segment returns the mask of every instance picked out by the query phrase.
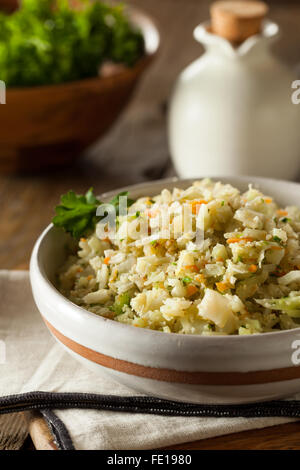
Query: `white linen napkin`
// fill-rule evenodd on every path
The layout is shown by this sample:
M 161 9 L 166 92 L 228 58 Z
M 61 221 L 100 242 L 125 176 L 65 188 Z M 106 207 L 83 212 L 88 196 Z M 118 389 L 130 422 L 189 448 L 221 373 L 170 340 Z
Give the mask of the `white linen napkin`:
M 0 396 L 33 391 L 68 392 L 76 392 L 119 395 L 123 396 L 138 395 L 137 393 L 109 379 L 104 379 L 86 369 L 74 359 L 53 339 L 41 319 L 33 300 L 27 271 L 0 271 L 0 341 L 5 344 L 6 360 L 0 359 Z M 292 418 L 225 418 L 179 417 L 96 410 L 68 409 L 54 411 L 65 425 L 76 449 L 117 449 L 146 449 L 157 448 L 236 432 L 294 421 Z M 15 449 L 21 446 L 27 434 L 26 426 L 21 413 L 0 416 L 0 449 Z

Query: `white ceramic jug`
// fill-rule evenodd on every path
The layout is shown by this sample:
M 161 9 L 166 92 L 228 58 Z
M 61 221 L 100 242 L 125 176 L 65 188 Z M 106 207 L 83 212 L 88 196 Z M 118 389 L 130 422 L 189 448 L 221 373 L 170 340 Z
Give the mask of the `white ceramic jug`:
M 253 175 L 287 179 L 293 179 L 298 176 L 300 168 L 300 105 L 292 104 L 292 83 L 297 77 L 270 52 L 270 45 L 279 35 L 278 25 L 269 21 L 264 21 L 261 34 L 249 37 L 239 47 L 235 47 L 226 39 L 208 32 L 208 24 L 199 25 L 194 32 L 194 37 L 203 44 L 206 50 L 204 54 L 181 73 L 177 81 L 171 101 L 169 116 L 169 145 L 174 164 L 179 176 L 188 178 L 204 175 Z

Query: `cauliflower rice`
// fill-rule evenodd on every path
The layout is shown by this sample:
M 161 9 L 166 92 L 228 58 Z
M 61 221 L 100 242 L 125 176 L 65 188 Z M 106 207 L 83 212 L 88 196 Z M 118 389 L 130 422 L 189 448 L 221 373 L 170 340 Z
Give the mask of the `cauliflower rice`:
M 231 185 L 206 179 L 196 182 L 186 190 L 176 188 L 171 192 L 165 188 L 158 196 L 139 198 L 129 209 L 127 216 L 117 216 L 117 227 L 115 237 L 109 235 L 99 239 L 96 229 L 88 238 L 79 240 L 79 248 L 76 256 L 70 256 L 58 274 L 60 291 L 73 302 L 96 314 L 130 325 L 171 333 L 211 335 L 262 333 L 295 328 L 300 325 L 300 210 L 295 206 L 280 208 L 272 198 L 251 187 L 243 194 Z M 158 230 L 160 217 L 163 210 L 168 212 L 170 237 L 165 239 L 163 229 Z M 183 207 L 189 207 L 191 216 L 190 230 L 180 230 L 183 222 Z M 150 224 L 147 234 L 138 231 L 139 226 L 146 221 Z M 131 239 L 130 232 L 133 227 L 138 235 Z

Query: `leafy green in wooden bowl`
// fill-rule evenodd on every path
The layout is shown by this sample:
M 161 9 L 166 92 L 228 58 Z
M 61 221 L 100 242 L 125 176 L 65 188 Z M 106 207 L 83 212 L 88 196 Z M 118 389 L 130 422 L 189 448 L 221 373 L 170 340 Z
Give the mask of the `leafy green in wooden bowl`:
M 23 0 L 20 8 L 11 14 L 0 13 L 0 79 L 4 81 L 7 87 L 22 87 L 55 84 L 98 76 L 100 66 L 106 61 L 110 61 L 124 64 L 132 67 L 144 53 L 144 42 L 143 35 L 129 21 L 126 16 L 122 5 L 110 6 L 100 1 L 76 0 L 76 8 L 70 7 L 68 0 Z

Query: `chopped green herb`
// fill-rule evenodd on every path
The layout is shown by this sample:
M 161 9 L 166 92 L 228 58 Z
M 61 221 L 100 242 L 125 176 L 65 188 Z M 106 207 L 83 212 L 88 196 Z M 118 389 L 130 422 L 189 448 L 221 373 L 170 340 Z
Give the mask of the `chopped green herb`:
M 123 313 L 123 307 L 130 304 L 131 296 L 128 292 L 126 292 L 117 296 L 114 303 L 109 309 L 115 313 L 115 315 L 119 315 Z
M 183 284 L 187 285 L 188 284 L 192 282 L 192 279 L 189 277 L 187 276 L 183 278 L 182 279 Z
M 125 64 L 131 67 L 144 53 L 144 42 L 143 35 L 129 21 L 122 5 L 111 6 L 101 1 L 92 2 L 84 0 L 78 0 L 71 2 L 64 0 L 22 0 L 20 8 L 11 14 L 0 13 L 0 78 L 5 82 L 7 87 L 25 87 L 60 83 L 98 76 L 100 66 L 106 61 Z M 71 4 L 76 4 L 77 8 L 73 8 Z
M 243 262 L 243 260 L 242 256 L 239 255 L 238 258 L 238 262 Z
M 140 211 L 137 211 L 135 215 L 135 216 L 137 219 L 140 215 Z
M 222 201 L 221 204 L 221 206 L 224 206 L 225 202 L 226 201 Z
M 289 218 L 285 217 L 283 218 L 279 221 L 286 223 L 290 222 L 292 220 Z
M 273 241 L 280 243 L 282 241 L 280 237 L 276 236 L 274 236 L 273 239 Z
M 177 262 L 172 262 L 172 265 L 177 266 Z
M 151 243 L 151 245 L 155 247 L 158 243 L 158 241 L 157 240 L 153 240 Z

